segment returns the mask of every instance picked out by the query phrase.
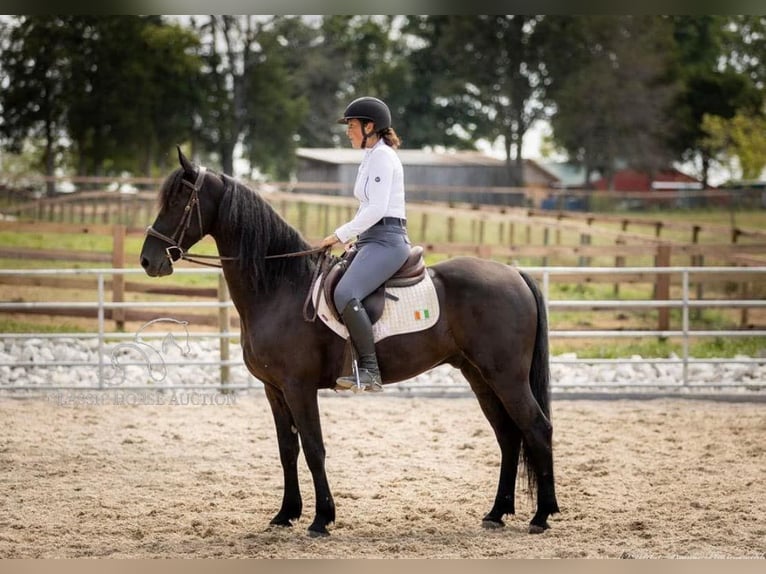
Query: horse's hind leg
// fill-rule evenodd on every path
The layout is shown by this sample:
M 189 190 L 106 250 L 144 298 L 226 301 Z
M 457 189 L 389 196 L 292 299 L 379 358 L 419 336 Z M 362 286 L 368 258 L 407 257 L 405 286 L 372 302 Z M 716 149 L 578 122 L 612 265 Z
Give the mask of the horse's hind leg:
M 279 452 L 284 478 L 284 487 L 282 504 L 279 511 L 270 522 L 271 525 L 282 526 L 292 526 L 292 522 L 300 517 L 302 512 L 302 500 L 299 486 L 297 464 L 300 448 L 298 436 L 295 430 L 293 419 L 282 393 L 265 384 L 265 392 L 270 404 L 275 423 L 279 448 Z
M 538 533 L 550 528 L 546 520 L 551 514 L 559 512 L 555 493 L 552 448 L 552 426 L 549 420 L 532 394 L 526 377 L 508 375 L 488 382 L 498 396 L 510 416 L 522 433 L 527 468 L 531 480 L 535 480 L 537 488 L 537 510 L 529 526 L 530 533 Z M 501 385 L 496 384 L 496 380 L 506 381 Z
M 501 467 L 497 491 L 493 507 L 483 519 L 483 525 L 488 528 L 495 528 L 504 526 L 503 517 L 507 514 L 515 514 L 515 486 L 517 477 L 518 463 L 521 446 L 522 434 L 510 417 L 502 403 L 477 370 L 471 364 L 466 364 L 460 369 L 468 381 L 478 400 L 481 408 L 493 429 L 501 451 Z

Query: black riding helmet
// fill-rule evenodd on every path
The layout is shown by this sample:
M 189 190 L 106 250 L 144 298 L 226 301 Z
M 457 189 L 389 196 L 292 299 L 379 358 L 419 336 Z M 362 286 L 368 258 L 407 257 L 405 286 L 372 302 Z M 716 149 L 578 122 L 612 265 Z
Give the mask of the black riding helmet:
M 346 108 L 342 118 L 338 119 L 337 123 L 345 124 L 351 119 L 357 119 L 365 121 L 370 121 L 374 123 L 376 132 L 380 132 L 391 127 L 391 114 L 389 108 L 382 100 L 372 97 L 361 97 L 352 101 Z

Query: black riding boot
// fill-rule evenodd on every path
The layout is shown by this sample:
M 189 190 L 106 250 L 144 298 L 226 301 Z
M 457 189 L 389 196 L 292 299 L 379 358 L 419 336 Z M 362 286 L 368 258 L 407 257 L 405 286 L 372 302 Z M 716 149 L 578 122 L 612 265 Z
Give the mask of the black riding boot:
M 382 380 L 377 360 L 371 323 L 364 307 L 357 299 L 352 299 L 341 313 L 344 323 L 347 328 L 358 359 L 357 363 L 359 380 L 362 389 L 373 391 L 382 390 Z M 357 385 L 356 377 L 352 376 L 340 377 L 336 380 L 336 387 L 344 389 L 351 389 Z

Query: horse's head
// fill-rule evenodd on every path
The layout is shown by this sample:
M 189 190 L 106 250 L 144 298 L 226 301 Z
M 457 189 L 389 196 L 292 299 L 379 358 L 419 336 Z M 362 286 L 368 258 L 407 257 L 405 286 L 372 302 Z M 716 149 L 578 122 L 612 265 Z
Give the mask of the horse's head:
M 182 257 L 185 252 L 210 232 L 217 215 L 217 207 L 223 185 L 219 178 L 207 172 L 204 167 L 196 166 L 186 158 L 179 146 L 178 153 L 180 168 L 176 170 L 164 181 L 160 193 L 160 211 L 153 224 L 147 228 L 146 236 L 140 256 L 141 265 L 149 276 L 164 276 L 173 273 L 173 262 Z

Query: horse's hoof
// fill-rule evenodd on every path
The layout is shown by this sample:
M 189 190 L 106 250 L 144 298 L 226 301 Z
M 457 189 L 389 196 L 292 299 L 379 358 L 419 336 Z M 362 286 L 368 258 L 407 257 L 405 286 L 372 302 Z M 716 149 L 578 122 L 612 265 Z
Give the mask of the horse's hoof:
M 325 528 L 324 528 L 320 530 L 315 530 L 310 528 L 309 527 L 308 532 L 309 537 L 314 538 L 328 537 L 330 535 L 329 531 Z
M 530 524 L 528 532 L 531 534 L 540 534 L 542 533 L 546 530 L 550 528 L 546 521 L 545 526 L 541 526 L 536 524 Z
M 491 530 L 503 528 L 506 524 L 501 520 L 497 520 L 484 518 L 482 522 L 482 527 L 486 529 Z

